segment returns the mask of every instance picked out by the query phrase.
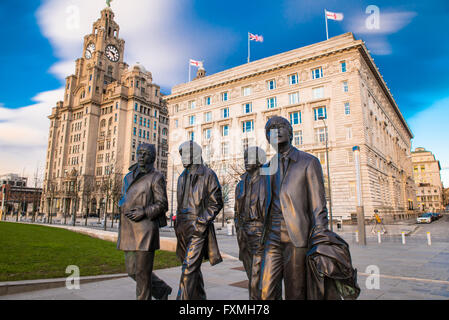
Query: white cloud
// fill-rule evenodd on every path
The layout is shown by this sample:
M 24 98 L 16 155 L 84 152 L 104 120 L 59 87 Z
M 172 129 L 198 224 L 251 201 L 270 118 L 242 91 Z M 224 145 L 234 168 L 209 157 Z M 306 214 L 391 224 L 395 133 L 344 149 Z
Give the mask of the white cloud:
M 196 20 L 190 21 L 186 20 L 186 14 L 189 10 L 190 4 L 184 0 L 160 0 L 156 1 L 140 0 L 112 2 L 112 8 L 115 14 L 115 20 L 120 26 L 120 37 L 125 40 L 125 61 L 131 65 L 139 61 L 148 70 L 152 72 L 154 82 L 164 87 L 171 87 L 176 84 L 186 81 L 186 75 L 188 71 L 188 58 L 205 60 L 205 66 L 207 71 L 207 63 L 218 56 L 224 57 L 230 49 L 235 38 L 229 31 L 208 25 L 204 25 L 201 21 Z M 50 41 L 56 54 L 60 61 L 50 68 L 50 72 L 62 80 L 75 71 L 73 61 L 82 55 L 83 37 L 92 31 L 92 25 L 100 16 L 100 12 L 105 6 L 105 0 L 80 0 L 75 3 L 71 0 L 47 0 L 39 9 L 37 13 L 38 22 L 42 32 Z
M 47 144 L 49 125 L 49 121 L 47 117 L 51 113 L 51 109 L 64 93 L 64 88 L 41 93 L 32 99 L 36 104 L 16 109 L 9 109 L 0 104 L 0 163 L 1 173 L 12 172 L 21 174 L 24 167 L 26 169 L 25 175 L 32 175 L 38 163 L 42 166 L 45 162 L 45 155 Z
M 375 34 L 388 35 L 397 32 L 407 26 L 413 19 L 417 14 L 416 12 L 410 12 L 406 11 L 402 12 L 393 12 L 380 8 L 379 16 L 379 21 L 378 28 L 367 28 L 367 20 L 370 21 L 372 15 L 368 14 L 364 15 L 353 21 L 351 21 L 352 27 L 353 32 L 360 34 Z M 369 22 L 368 25 L 372 25 Z
M 376 17 L 371 14 L 364 14 L 354 19 L 348 19 L 346 23 L 346 29 L 356 34 L 361 35 L 371 53 L 375 55 L 388 55 L 392 53 L 392 49 L 387 37 L 392 34 L 398 32 L 409 24 L 418 13 L 408 11 L 400 12 L 395 12 L 380 8 L 379 14 L 377 16 L 379 20 L 376 22 Z
M 447 140 L 447 125 L 449 101 L 449 96 L 448 98 L 440 100 L 436 102 L 428 108 L 416 114 L 411 118 L 407 120 L 415 137 L 413 140 L 413 148 L 419 147 L 423 147 L 433 152 L 437 160 L 439 160 L 442 168 L 446 168 L 449 167 L 449 152 Z M 441 171 L 442 180 L 446 188 L 449 187 L 449 169 Z

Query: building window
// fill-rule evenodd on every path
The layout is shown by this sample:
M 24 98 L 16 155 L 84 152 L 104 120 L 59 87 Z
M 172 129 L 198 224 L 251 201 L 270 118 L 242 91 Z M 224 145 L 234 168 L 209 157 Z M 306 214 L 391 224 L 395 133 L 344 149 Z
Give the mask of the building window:
M 295 104 L 299 103 L 299 93 L 297 92 L 293 93 L 290 93 L 289 96 L 289 104 L 292 105 L 290 104 Z
M 347 68 L 346 61 L 342 61 L 341 64 L 341 72 L 346 72 L 347 70 Z
M 324 97 L 324 87 L 320 87 L 316 88 L 313 88 L 312 90 L 313 95 L 313 99 L 320 99 Z
M 318 128 L 316 129 L 315 130 L 315 142 L 318 143 L 324 143 L 326 142 L 327 134 L 327 130 L 324 128 Z
M 154 121 L 153 129 L 156 130 L 157 130 L 157 121 Z
M 150 139 L 149 134 L 151 132 L 147 131 L 147 137 L 146 137 L 148 141 Z
M 267 108 L 269 109 L 277 107 L 277 99 L 276 97 L 272 97 L 267 99 Z
M 346 138 L 347 140 L 351 140 L 352 138 L 352 128 L 351 126 L 347 126 L 346 129 Z
M 273 78 L 272 80 L 267 81 L 267 84 L 268 90 L 272 90 L 276 89 L 276 82 Z
M 194 141 L 194 131 L 189 131 L 188 134 L 188 139 L 192 141 Z
M 301 116 L 301 112 L 299 111 L 295 112 L 290 113 L 290 123 L 293 125 L 297 125 L 301 123 L 302 121 Z
M 145 120 L 143 122 L 143 126 L 146 127 L 146 118 L 142 119 Z
M 176 118 L 175 123 L 175 128 L 178 128 L 178 124 L 179 126 L 178 121 Z
M 142 129 L 139 129 L 139 137 L 142 137 Z
M 205 100 L 205 104 L 207 105 L 211 105 L 211 97 L 209 96 L 210 97 L 206 97 Z
M 303 142 L 302 130 L 298 130 L 300 131 L 295 131 L 293 135 L 293 142 L 295 146 L 300 146 L 304 143 Z
M 313 69 L 312 72 L 312 79 L 318 79 L 323 77 L 323 74 L 322 67 L 318 67 L 320 68 Z
M 138 111 L 138 105 L 139 104 L 135 103 L 135 108 L 134 106 L 135 111 Z
M 212 121 L 212 114 L 211 112 L 207 112 L 206 114 L 205 112 L 205 122 L 209 122 Z
M 243 96 L 247 96 L 251 95 L 252 91 L 250 86 L 246 86 L 248 87 L 243 87 L 242 90 L 242 94 Z
M 229 125 L 223 125 L 222 128 L 222 136 L 224 137 L 229 135 Z
M 229 143 L 227 142 L 223 142 L 221 146 L 221 153 L 223 157 L 227 157 L 229 154 Z
M 326 107 L 319 107 L 314 109 L 314 120 L 316 121 L 320 120 L 321 117 L 324 117 L 324 119 L 327 119 L 327 114 Z
M 193 101 L 189 101 L 189 108 L 191 109 L 195 109 L 196 105 L 196 102 L 192 100 Z
M 243 133 L 250 132 L 252 132 L 254 129 L 254 121 L 252 120 L 248 120 L 250 121 L 246 121 L 242 123 L 242 128 Z
M 177 103 L 174 108 L 175 113 L 179 112 L 179 107 Z
M 247 104 L 243 104 L 243 114 L 247 114 L 252 112 L 252 103 L 245 103 Z
M 298 74 L 291 74 L 293 75 L 289 75 L 289 83 L 290 85 L 294 85 L 298 83 Z
M 115 121 L 116 123 L 118 119 L 118 115 L 116 114 L 115 114 Z
M 228 101 L 228 92 L 223 92 L 221 95 L 221 100 L 224 101 Z
M 229 117 L 229 108 L 223 108 L 221 114 L 223 119 L 225 119 Z
M 345 115 L 349 115 L 350 113 L 350 102 L 349 104 L 348 102 L 344 104 L 345 114 Z
M 348 88 L 348 83 L 349 82 L 345 81 L 343 83 L 343 92 L 348 92 L 349 91 Z
M 206 128 L 203 132 L 203 135 L 206 140 L 210 140 L 211 138 L 211 133 L 212 131 L 209 127 L 207 130 Z
M 195 116 L 193 115 L 191 116 L 189 116 L 189 125 L 194 125 L 195 123 Z

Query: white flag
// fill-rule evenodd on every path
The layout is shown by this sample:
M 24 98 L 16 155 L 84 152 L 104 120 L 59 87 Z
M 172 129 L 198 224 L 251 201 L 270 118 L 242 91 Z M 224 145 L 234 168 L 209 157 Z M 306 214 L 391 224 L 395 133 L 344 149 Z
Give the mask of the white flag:
M 201 67 L 203 66 L 203 62 L 202 61 L 198 61 L 190 59 L 190 65 L 192 66 Z
M 343 13 L 337 13 L 331 12 L 326 10 L 326 15 L 327 19 L 338 21 L 342 21 L 344 17 Z

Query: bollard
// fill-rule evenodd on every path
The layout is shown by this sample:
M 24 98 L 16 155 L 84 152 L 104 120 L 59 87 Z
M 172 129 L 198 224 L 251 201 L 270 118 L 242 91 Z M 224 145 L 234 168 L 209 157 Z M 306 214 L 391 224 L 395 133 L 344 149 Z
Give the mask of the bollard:
M 431 246 L 431 233 L 429 232 L 427 232 L 427 241 L 429 246 Z
M 357 229 L 355 233 L 356 239 L 356 243 L 359 243 L 359 233 Z
M 377 232 L 378 238 L 378 242 L 380 245 L 381 241 L 381 235 L 380 231 Z
M 405 232 L 403 232 L 401 233 L 402 237 L 402 244 L 405 244 L 406 243 L 405 238 Z

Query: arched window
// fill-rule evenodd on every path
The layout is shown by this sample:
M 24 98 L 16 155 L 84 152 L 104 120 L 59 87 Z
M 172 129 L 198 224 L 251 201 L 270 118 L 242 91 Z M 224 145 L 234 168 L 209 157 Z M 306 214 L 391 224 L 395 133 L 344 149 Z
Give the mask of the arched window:
M 102 121 L 101 119 L 100 126 L 101 128 L 102 126 L 102 128 L 106 126 L 106 121 L 104 118 Z
M 112 118 L 113 117 L 109 118 L 108 122 L 108 126 L 110 126 L 112 123 Z

